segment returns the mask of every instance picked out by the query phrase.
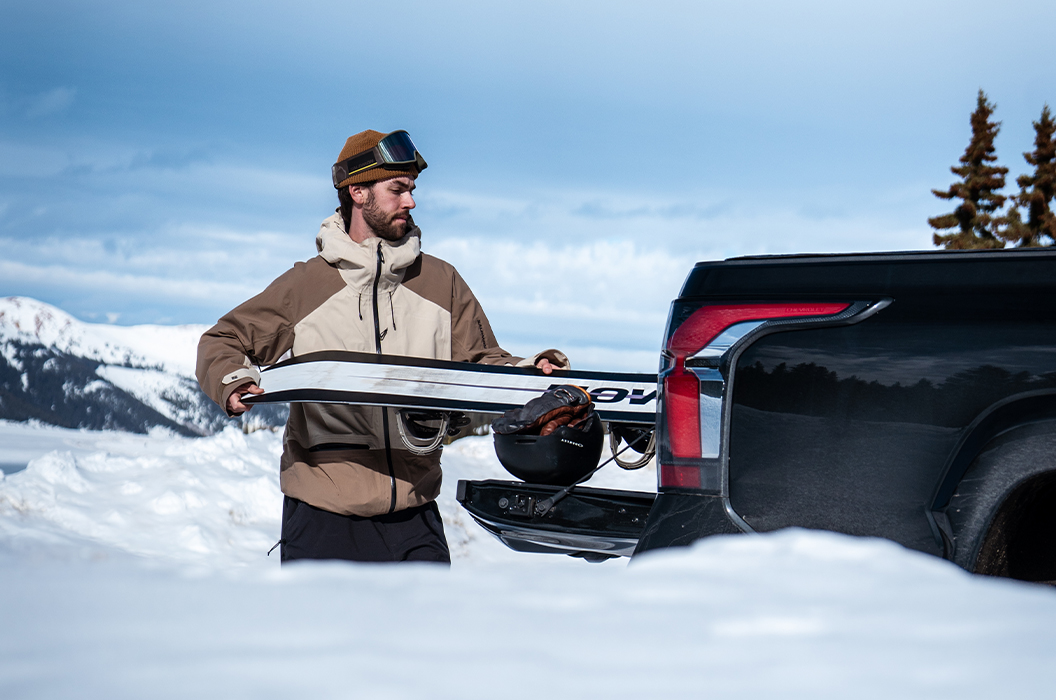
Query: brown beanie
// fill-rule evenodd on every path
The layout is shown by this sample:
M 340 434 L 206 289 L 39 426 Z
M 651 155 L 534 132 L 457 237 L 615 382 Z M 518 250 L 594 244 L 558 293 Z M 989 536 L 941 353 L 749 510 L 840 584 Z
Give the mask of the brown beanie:
M 373 167 L 345 178 L 334 185 L 338 189 L 354 184 L 368 183 L 393 177 L 406 176 L 416 177 L 421 171 L 414 164 L 405 169 L 389 168 L 381 166 Z M 348 138 L 335 163 L 339 164 L 350 158 L 373 148 L 388 135 L 374 130 L 365 130 Z M 424 166 L 424 159 L 420 161 Z

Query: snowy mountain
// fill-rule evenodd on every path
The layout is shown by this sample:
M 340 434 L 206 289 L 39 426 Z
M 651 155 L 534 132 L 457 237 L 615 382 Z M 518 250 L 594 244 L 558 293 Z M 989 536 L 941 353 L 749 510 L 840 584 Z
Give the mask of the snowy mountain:
M 193 376 L 197 342 L 206 327 L 197 325 L 169 326 L 146 325 L 126 327 L 82 322 L 53 306 L 25 297 L 0 298 L 0 419 L 19 421 L 32 420 L 63 427 L 99 430 L 105 429 L 144 433 L 153 427 L 162 427 L 183 435 L 210 435 L 232 422 L 201 391 Z M 256 424 L 281 425 L 285 419 L 285 409 L 278 407 L 257 407 L 251 416 Z

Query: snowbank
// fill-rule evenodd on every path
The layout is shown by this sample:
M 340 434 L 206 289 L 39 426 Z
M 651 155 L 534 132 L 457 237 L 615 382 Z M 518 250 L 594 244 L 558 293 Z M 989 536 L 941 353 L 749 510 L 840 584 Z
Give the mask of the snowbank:
M 0 421 L 0 463 L 28 462 L 27 468 L 0 479 L 0 549 L 16 550 L 28 556 L 88 557 L 134 556 L 156 561 L 225 570 L 233 566 L 277 566 L 277 556 L 265 554 L 279 538 L 282 496 L 278 484 L 278 465 L 282 433 L 264 429 L 247 435 L 232 427 L 206 438 L 184 438 L 157 429 L 149 435 L 69 430 L 47 426 Z M 467 437 L 443 449 L 444 485 L 439 504 L 455 562 L 471 559 L 490 561 L 520 558 L 478 527 L 453 498 L 458 479 L 512 479 L 496 461 L 490 437 Z M 655 471 L 648 468 L 635 472 L 626 472 L 608 466 L 591 481 L 591 485 L 655 491 Z
M 277 463 L 281 447 L 279 436 L 266 430 L 247 435 L 231 428 L 207 439 L 187 439 L 158 431 L 146 436 L 116 432 L 62 431 L 67 440 L 84 440 L 75 450 L 55 450 L 30 461 L 27 468 L 0 480 L 0 545 L 34 557 L 45 546 L 45 553 L 63 549 L 99 557 L 111 554 L 133 555 L 156 561 L 222 566 L 246 564 L 259 558 L 277 538 L 282 496 L 278 488 Z M 39 431 L 54 434 L 54 428 Z
M 137 697 L 570 698 L 734 697 L 765 698 L 1045 697 L 1050 692 L 1049 664 L 1056 649 L 1056 594 L 1047 588 L 971 576 L 942 561 L 906 551 L 891 543 L 817 532 L 787 531 L 769 535 L 712 538 L 687 549 L 644 557 L 629 567 L 522 565 L 456 567 L 306 564 L 265 572 L 243 569 L 237 574 L 188 575 L 116 562 L 37 565 L 8 557 L 0 567 L 0 695 L 6 698 Z
M 467 438 L 444 450 L 445 484 L 440 503 L 454 558 L 453 567 L 304 563 L 280 569 L 276 556 L 263 555 L 278 537 L 280 500 L 277 484 L 278 434 L 264 430 L 247 435 L 233 429 L 208 438 L 75 431 L 0 422 L 0 461 L 29 458 L 29 468 L 0 478 L 0 698 L 287 698 L 295 696 L 369 698 L 589 698 L 716 697 L 761 698 L 1046 697 L 1052 691 L 1048 665 L 1056 652 L 1056 591 L 1046 587 L 972 576 L 946 562 L 906 550 L 890 542 L 796 529 L 765 535 L 710 538 L 688 548 L 595 565 L 565 557 L 511 553 L 472 522 L 451 498 L 457 478 L 505 478 L 487 438 Z M 628 473 L 607 466 L 593 484 L 623 488 L 650 489 L 656 474 L 648 470 Z

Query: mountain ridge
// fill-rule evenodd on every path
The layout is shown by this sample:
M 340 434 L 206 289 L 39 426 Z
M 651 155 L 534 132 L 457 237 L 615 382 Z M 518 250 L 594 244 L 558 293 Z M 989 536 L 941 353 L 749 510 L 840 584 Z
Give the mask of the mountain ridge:
M 145 433 L 157 426 L 185 436 L 211 435 L 234 422 L 261 427 L 283 425 L 287 411 L 283 406 L 260 406 L 244 419 L 230 419 L 201 390 L 193 374 L 198 339 L 208 326 L 201 325 L 163 326 L 156 325 L 120 326 L 82 322 L 57 307 L 26 297 L 0 298 L 0 419 L 16 421 L 35 420 L 60 427 Z

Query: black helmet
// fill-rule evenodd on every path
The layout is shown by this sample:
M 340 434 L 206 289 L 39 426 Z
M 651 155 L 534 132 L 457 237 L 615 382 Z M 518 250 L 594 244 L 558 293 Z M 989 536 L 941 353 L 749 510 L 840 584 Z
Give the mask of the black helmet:
M 520 408 L 509 411 L 493 423 L 495 450 L 500 462 L 512 475 L 527 482 L 563 486 L 572 485 L 595 468 L 599 461 L 603 446 L 604 432 L 600 419 L 594 414 L 593 405 L 588 394 L 580 388 L 572 386 L 558 386 Z
M 499 460 L 507 471 L 519 479 L 532 483 L 567 486 L 575 483 L 597 466 L 603 449 L 604 431 L 600 420 L 593 414 L 577 427 L 560 426 L 547 436 L 518 434 L 494 434 L 495 449 Z

